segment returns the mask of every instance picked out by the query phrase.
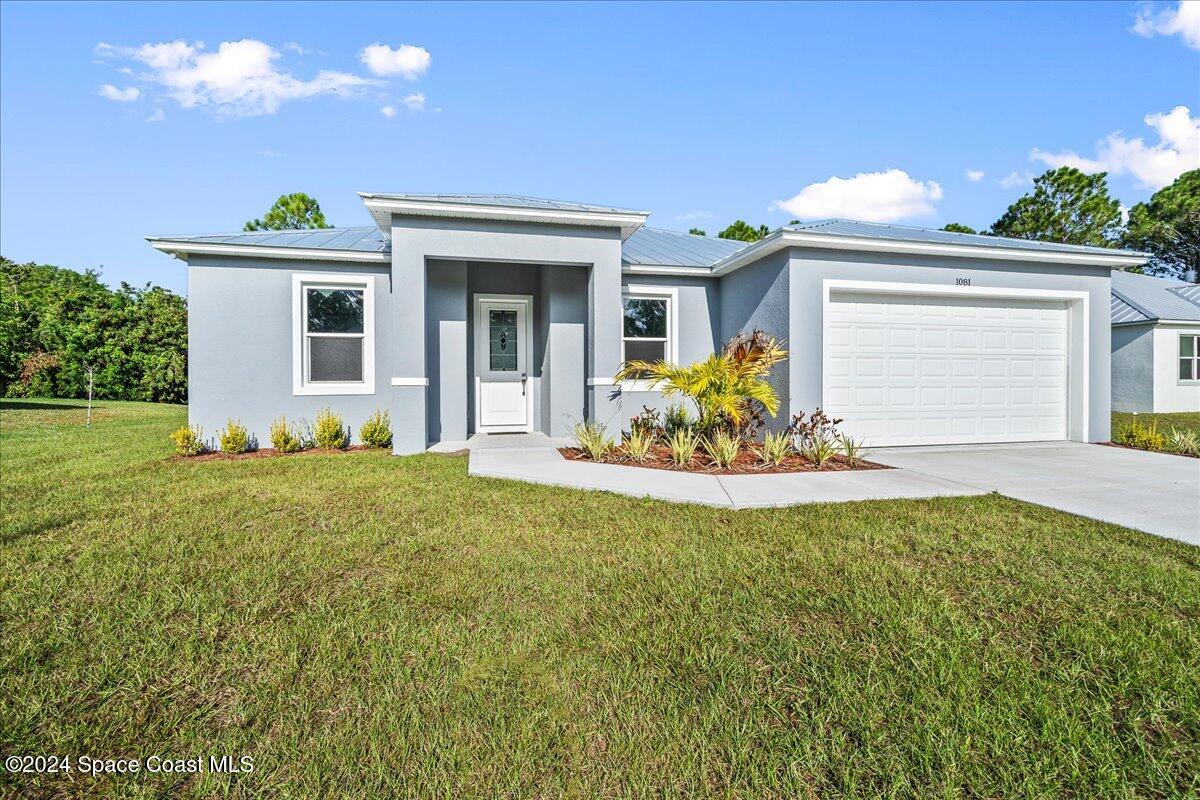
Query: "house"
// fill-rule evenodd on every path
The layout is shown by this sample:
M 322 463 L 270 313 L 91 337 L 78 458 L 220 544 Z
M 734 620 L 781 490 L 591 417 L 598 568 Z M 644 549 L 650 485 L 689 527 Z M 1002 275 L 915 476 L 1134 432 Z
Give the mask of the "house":
M 1112 274 L 1111 316 L 1112 322 L 1112 404 L 1115 411 L 1148 412 L 1200 411 L 1200 284 L 1120 271 Z
M 325 405 L 341 412 L 354 430 L 375 408 L 391 409 L 395 453 L 419 453 L 432 443 L 463 441 L 473 434 L 533 431 L 564 437 L 583 418 L 619 427 L 644 406 L 664 407 L 662 394 L 637 381 L 616 384 L 612 377 L 627 357 L 694 362 L 740 331 L 758 328 L 786 341 L 792 357 L 772 376 L 782 401 L 779 426 L 792 414 L 822 406 L 872 446 L 1048 440 L 1107 441 L 1110 427 L 1109 325 L 1110 271 L 1145 262 L 1142 254 L 839 220 L 785 226 L 751 245 L 648 228 L 644 211 L 505 195 L 360 194 L 375 225 L 363 228 L 149 237 L 149 243 L 189 264 L 189 418 L 211 431 L 235 417 L 264 440 L 270 421 L 280 415 L 311 420 Z

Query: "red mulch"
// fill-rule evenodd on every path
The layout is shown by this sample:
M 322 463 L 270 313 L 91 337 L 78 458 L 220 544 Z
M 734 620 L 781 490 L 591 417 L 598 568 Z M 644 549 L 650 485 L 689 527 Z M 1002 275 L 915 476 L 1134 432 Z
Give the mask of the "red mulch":
M 317 454 L 336 454 L 374 449 L 363 445 L 354 445 L 341 450 L 333 448 L 311 448 L 289 453 L 283 453 L 271 448 L 261 448 L 253 451 L 242 453 L 226 453 L 218 451 L 204 453 L 194 456 L 173 456 L 174 460 L 191 461 L 242 460 L 260 458 L 295 456 Z
M 646 462 L 637 463 L 618 450 L 602 463 L 617 464 L 644 468 L 723 475 L 788 473 L 886 469 L 890 467 L 860 459 L 853 467 L 844 456 L 835 455 L 820 468 L 797 454 L 789 455 L 780 466 L 764 466 L 749 448 L 743 448 L 730 469 L 718 469 L 709 457 L 701 451 L 697 451 L 688 467 L 677 467 L 671 459 L 669 446 L 654 445 Z M 558 450 L 567 460 L 592 461 L 589 457 L 578 448 L 564 447 Z

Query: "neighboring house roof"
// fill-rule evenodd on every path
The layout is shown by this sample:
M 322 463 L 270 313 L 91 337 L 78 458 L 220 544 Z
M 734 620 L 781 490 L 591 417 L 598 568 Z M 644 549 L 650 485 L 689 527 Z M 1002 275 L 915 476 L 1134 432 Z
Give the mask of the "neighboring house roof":
M 1112 276 L 1112 324 L 1116 325 L 1163 321 L 1200 322 L 1200 286 L 1175 279 L 1167 279 L 1122 271 L 1113 271 Z
M 726 257 L 747 247 L 748 243 L 739 241 L 687 234 L 660 229 L 643 227 L 634 232 L 622 245 L 622 261 L 628 265 L 693 267 L 697 268 L 709 268 Z

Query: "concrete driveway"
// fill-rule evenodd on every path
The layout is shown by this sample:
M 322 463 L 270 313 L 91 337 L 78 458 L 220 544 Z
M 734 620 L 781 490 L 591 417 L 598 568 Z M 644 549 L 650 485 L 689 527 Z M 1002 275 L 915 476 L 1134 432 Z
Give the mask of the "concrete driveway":
M 902 448 L 880 448 L 867 457 L 880 463 L 965 484 L 1077 514 L 1200 545 L 1200 459 L 1099 445 L 1069 443 Z

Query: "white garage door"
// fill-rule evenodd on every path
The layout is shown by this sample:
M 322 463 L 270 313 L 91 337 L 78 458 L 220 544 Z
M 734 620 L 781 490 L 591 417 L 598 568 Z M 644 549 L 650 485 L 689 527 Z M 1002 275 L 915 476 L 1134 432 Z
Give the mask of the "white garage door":
M 1067 438 L 1069 333 L 1067 305 L 1063 302 L 850 293 L 832 293 L 825 323 L 825 400 L 830 416 L 845 418 L 844 429 L 876 446 L 1058 440 Z

